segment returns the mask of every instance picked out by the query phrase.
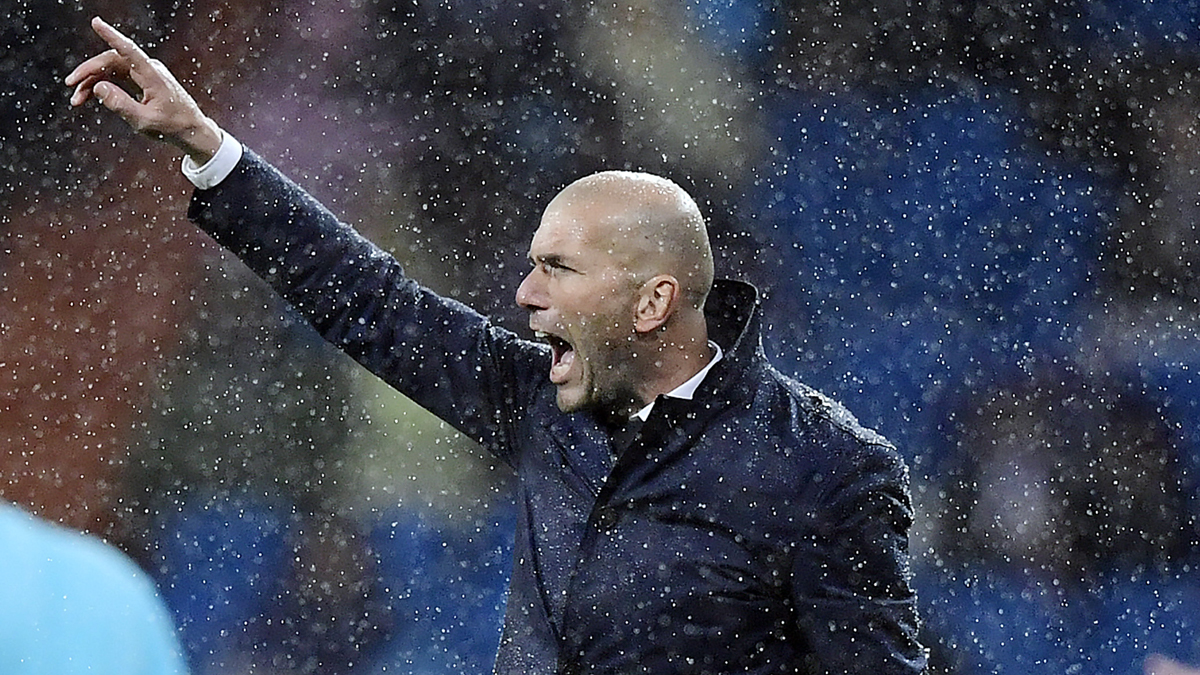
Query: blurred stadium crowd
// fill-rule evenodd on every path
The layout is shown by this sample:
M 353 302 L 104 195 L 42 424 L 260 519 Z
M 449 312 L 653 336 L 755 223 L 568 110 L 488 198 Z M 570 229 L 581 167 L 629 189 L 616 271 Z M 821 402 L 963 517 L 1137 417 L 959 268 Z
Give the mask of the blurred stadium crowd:
M 1200 235 L 1200 2 L 1133 0 L 987 2 L 636 0 L 606 3 L 465 1 L 157 0 L 147 2 L 23 0 L 1 25 L 0 75 L 15 86 L 0 99 L 0 412 L 0 495 L 33 512 L 110 539 L 152 574 L 175 617 L 194 672 L 425 673 L 488 671 L 502 616 L 511 514 L 504 470 L 331 351 L 231 259 L 183 221 L 188 192 L 173 154 L 141 141 L 100 111 L 69 112 L 61 77 L 98 48 L 85 24 L 96 13 L 135 36 L 187 82 L 211 116 L 404 261 L 414 276 L 520 330 L 525 322 L 511 302 L 541 206 L 569 180 L 601 168 L 634 168 L 669 175 L 694 194 L 710 218 L 720 274 L 750 279 L 767 294 L 769 354 L 780 368 L 841 401 L 896 443 L 911 463 L 918 520 L 913 536 L 914 569 L 936 673 L 1137 673 L 1151 653 L 1200 666 L 1197 470 L 1200 466 Z

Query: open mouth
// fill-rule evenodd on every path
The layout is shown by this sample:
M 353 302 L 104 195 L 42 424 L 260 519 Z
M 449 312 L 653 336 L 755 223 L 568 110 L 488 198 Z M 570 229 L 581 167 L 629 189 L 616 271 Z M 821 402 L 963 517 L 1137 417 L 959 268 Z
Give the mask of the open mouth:
M 548 344 L 552 351 L 552 363 L 549 373 L 549 379 L 554 384 L 561 384 L 565 382 L 575 361 L 575 351 L 572 345 L 564 339 L 538 330 L 537 337 Z

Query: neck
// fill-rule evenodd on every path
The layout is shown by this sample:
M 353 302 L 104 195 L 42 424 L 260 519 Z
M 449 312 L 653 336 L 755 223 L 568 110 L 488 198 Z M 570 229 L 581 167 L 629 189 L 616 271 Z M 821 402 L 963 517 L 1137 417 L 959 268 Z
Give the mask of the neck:
M 659 395 L 669 393 L 691 379 L 713 359 L 715 354 L 709 343 L 705 327 L 702 321 L 698 330 L 678 331 L 679 335 L 672 336 L 669 332 L 656 333 L 651 339 L 650 348 L 636 357 L 642 362 L 643 384 L 630 415 L 656 399 Z

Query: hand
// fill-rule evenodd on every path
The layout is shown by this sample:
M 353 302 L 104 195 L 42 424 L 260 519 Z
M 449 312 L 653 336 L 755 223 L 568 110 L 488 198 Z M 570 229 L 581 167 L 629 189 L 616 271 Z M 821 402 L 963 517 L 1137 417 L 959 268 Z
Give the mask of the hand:
M 199 166 L 205 164 L 220 147 L 222 135 L 219 127 L 202 112 L 194 100 L 161 62 L 151 58 L 134 42 L 98 17 L 92 20 L 92 29 L 113 48 L 80 64 L 65 80 L 65 85 L 75 87 L 69 103 L 73 106 L 81 106 L 94 96 L 105 107 L 121 116 L 135 131 L 183 149 Z M 114 82 L 121 82 L 140 92 L 136 99 Z

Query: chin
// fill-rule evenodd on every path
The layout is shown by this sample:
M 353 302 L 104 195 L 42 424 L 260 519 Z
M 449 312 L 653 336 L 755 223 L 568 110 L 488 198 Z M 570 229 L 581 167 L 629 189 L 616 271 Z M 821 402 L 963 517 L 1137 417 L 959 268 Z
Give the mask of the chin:
M 559 386 L 556 396 L 556 404 L 560 411 L 566 413 L 572 413 L 589 411 L 596 412 L 606 412 L 616 408 L 610 402 L 585 385 L 578 384 L 574 386 Z
M 579 396 L 569 393 L 564 393 L 561 386 L 557 392 L 556 401 L 557 406 L 562 413 L 572 413 L 582 411 L 588 407 L 586 400 Z

